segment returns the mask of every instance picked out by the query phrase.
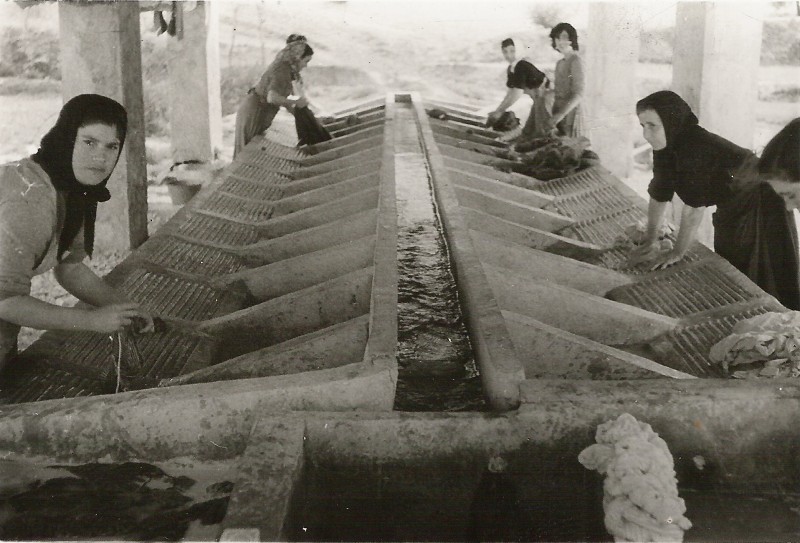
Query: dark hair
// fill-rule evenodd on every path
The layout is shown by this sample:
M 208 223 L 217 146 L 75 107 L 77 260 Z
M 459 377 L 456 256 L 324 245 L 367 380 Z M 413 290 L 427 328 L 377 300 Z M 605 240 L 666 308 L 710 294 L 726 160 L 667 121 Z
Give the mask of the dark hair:
M 557 45 L 555 43 L 556 39 L 562 32 L 566 31 L 572 43 L 573 50 L 579 50 L 578 35 L 574 27 L 570 23 L 560 22 L 551 31 L 549 35 L 551 39 L 551 45 L 555 50 Z
M 310 45 L 306 44 L 303 52 L 300 58 L 304 58 L 312 56 L 314 53 L 314 51 Z
M 794 182 L 800 182 L 800 116 L 790 122 L 775 136 L 769 142 L 764 149 L 758 163 L 758 174 L 783 174 L 787 176 L 787 181 Z
M 307 39 L 304 35 L 293 33 L 288 36 L 286 40 L 286 44 L 288 44 L 301 41 L 307 41 Z
M 505 38 L 501 43 L 501 49 L 503 49 L 510 46 L 515 46 L 514 40 L 511 38 Z

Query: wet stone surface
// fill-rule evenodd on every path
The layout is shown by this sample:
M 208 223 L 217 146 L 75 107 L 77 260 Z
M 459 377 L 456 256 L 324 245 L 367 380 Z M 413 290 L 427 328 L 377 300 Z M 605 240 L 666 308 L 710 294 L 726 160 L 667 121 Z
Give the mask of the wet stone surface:
M 225 515 L 233 484 L 225 480 L 196 480 L 185 475 L 171 476 L 157 466 L 144 463 L 127 462 L 119 464 L 92 463 L 83 465 L 38 467 L 5 463 L 0 470 L 7 475 L 0 484 L 0 539 L 7 540 L 74 540 L 96 539 L 177 541 L 183 537 L 192 522 L 205 526 L 219 524 Z

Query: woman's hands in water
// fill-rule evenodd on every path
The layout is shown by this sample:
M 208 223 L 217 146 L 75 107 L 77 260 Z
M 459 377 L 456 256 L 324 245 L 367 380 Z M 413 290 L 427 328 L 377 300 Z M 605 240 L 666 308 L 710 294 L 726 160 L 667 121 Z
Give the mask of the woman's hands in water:
M 657 258 L 660 247 L 660 243 L 657 241 L 645 241 L 631 250 L 628 255 L 627 265 L 632 267 Z
M 147 312 L 141 309 L 138 303 L 122 303 L 104 306 L 89 310 L 89 320 L 87 328 L 92 331 L 102 333 L 111 333 L 116 332 L 127 326 L 138 323 L 136 332 L 154 332 L 154 322 L 152 316 Z M 144 320 L 144 327 L 140 324 Z

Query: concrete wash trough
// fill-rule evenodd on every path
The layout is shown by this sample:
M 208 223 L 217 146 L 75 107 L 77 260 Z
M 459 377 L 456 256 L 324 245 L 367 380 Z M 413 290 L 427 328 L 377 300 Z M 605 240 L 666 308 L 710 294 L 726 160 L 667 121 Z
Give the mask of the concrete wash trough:
M 185 539 L 336 539 L 465 540 L 473 500 L 489 456 L 500 454 L 508 460 L 522 508 L 512 523 L 527 539 L 582 540 L 602 537 L 601 480 L 578 465 L 576 453 L 593 442 L 595 426 L 626 411 L 653 425 L 671 447 L 699 540 L 727 533 L 738 540 L 770 522 L 768 536 L 786 540 L 798 537 L 795 517 L 773 519 L 748 500 L 749 510 L 733 511 L 749 521 L 731 523 L 702 492 L 763 494 L 779 510 L 798 482 L 797 412 L 800 390 L 792 381 L 743 382 L 718 378 L 705 357 L 709 346 L 742 317 L 784 308 L 708 250 L 697 245 L 687 262 L 663 272 L 622 269 L 623 253 L 605 249 L 630 221 L 643 217 L 643 202 L 601 167 L 547 183 L 498 170 L 492 132 L 480 129 L 478 117 L 452 104 L 428 103 L 448 113 L 447 121 L 428 119 L 423 102 L 414 93 L 393 95 L 339 114 L 344 121 L 354 113 L 383 111 L 383 120 L 339 125 L 344 134 L 306 153 L 266 139 L 255 140 L 230 167 L 108 278 L 167 318 L 168 333 L 140 340 L 151 371 L 166 387 L 95 397 L 62 398 L 102 392 L 97 374 L 110 366 L 108 339 L 50 333 L 24 353 L 9 390 L 0 415 L 0 449 L 8 461 L 23 460 L 40 464 L 132 461 L 230 464 L 238 475 L 224 520 L 220 525 L 190 528 Z M 396 379 L 396 220 L 394 207 L 395 108 L 413 109 L 474 350 L 488 400 L 501 414 L 345 414 L 345 410 L 390 410 Z M 287 133 L 276 130 L 276 140 L 287 142 Z
M 710 249 L 696 243 L 685 261 L 665 271 L 649 272 L 644 267 L 625 268 L 625 250 L 612 248 L 627 225 L 646 218 L 646 202 L 600 165 L 561 179 L 544 182 L 510 171 L 509 161 L 497 156 L 502 145 L 476 126 L 476 115 L 450 105 L 429 102 L 428 107 L 444 111 L 446 119 L 428 119 L 422 106 L 417 106 L 436 191 L 468 315 L 472 319 L 471 333 L 485 327 L 485 356 L 478 356 L 487 393 L 497 405 L 515 405 L 520 382 L 532 379 L 659 379 L 722 378 L 721 371 L 707 360 L 711 345 L 726 335 L 738 320 L 768 311 L 787 310 Z
M 577 453 L 594 442 L 595 426 L 626 411 L 651 424 L 670 446 L 693 528 L 687 535 L 689 540 L 792 541 L 799 536 L 796 507 L 800 432 L 795 422 L 800 403 L 798 384 L 754 383 L 693 380 L 654 380 L 619 382 L 543 380 L 524 383 L 519 410 L 505 414 L 286 412 L 293 404 L 264 378 L 72 399 L 68 405 L 59 400 L 5 407 L 0 422 L 0 443 L 4 465 L 72 465 L 145 461 L 154 465 L 213 466 L 222 473 L 234 473 L 231 495 L 221 523 L 190 525 L 183 540 L 458 540 L 468 540 L 477 525 L 479 538 L 553 541 L 606 540 L 601 502 L 603 478 L 578 464 Z M 517 501 L 496 502 L 498 495 L 482 493 L 488 459 L 499 455 L 509 463 L 504 491 L 516 493 Z
M 247 378 L 266 378 L 263 384 L 277 383 L 296 408 L 348 409 L 353 408 L 392 409 L 396 379 L 396 239 L 393 155 L 384 138 L 392 131 L 384 100 L 344 111 L 331 122 L 335 126 L 346 120 L 348 133 L 316 146 L 297 148 L 262 137 L 253 140 L 238 158 L 151 238 L 108 275 L 107 279 L 165 320 L 166 331 L 137 337 L 150 387 Z M 111 340 L 99 334 L 48 332 L 22 355 L 5 380 L 1 395 L 4 404 L 107 393 L 116 385 Z M 274 139 L 291 141 L 278 121 Z

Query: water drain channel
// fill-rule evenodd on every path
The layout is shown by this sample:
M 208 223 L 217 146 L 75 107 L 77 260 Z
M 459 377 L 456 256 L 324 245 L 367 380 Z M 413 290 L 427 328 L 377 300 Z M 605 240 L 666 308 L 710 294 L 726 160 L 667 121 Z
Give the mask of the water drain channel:
M 427 161 L 422 149 L 415 114 L 410 104 L 398 103 L 396 108 L 394 148 L 398 227 L 398 355 L 399 376 L 394 408 L 403 411 L 470 411 L 486 409 L 480 379 L 458 299 L 458 293 L 450 265 L 448 250 L 431 188 Z

